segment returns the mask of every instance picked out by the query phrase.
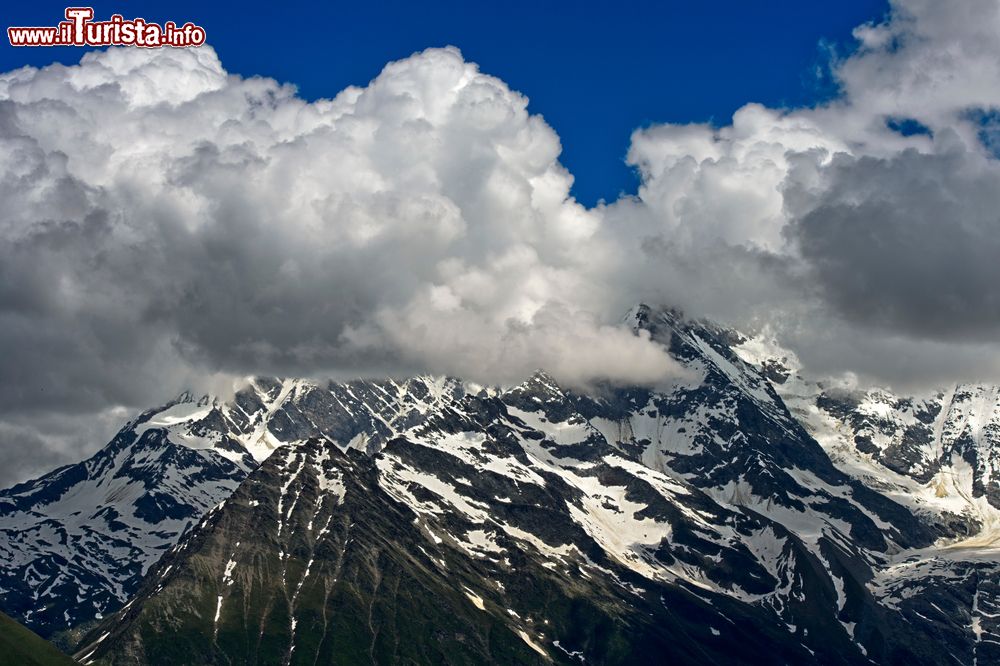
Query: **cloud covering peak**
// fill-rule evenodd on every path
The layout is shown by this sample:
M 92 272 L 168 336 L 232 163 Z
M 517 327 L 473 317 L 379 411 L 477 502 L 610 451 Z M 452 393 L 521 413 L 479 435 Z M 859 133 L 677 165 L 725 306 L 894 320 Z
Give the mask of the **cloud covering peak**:
M 431 49 L 390 65 L 365 88 L 349 88 L 331 100 L 306 103 L 272 80 L 226 76 L 211 48 L 178 51 L 122 49 L 87 55 L 78 66 L 26 69 L 0 77 L 5 149 L 3 233 L 7 239 L 2 293 L 9 347 L 62 358 L 63 377 L 79 368 L 79 376 L 50 388 L 51 401 L 121 401 L 149 381 L 145 368 L 169 381 L 172 375 L 204 372 L 301 374 L 445 371 L 481 381 L 514 381 L 544 366 L 567 382 L 653 383 L 672 372 L 673 364 L 661 348 L 602 319 L 609 299 L 598 271 L 600 247 L 591 241 L 601 220 L 568 197 L 571 178 L 557 161 L 561 145 L 553 130 L 526 110 L 527 99 L 465 61 L 455 48 Z M 4 374 L 26 387 L 56 378 L 39 372 L 40 358 L 8 357 Z M 25 393 L 20 408 L 37 406 L 37 396 Z

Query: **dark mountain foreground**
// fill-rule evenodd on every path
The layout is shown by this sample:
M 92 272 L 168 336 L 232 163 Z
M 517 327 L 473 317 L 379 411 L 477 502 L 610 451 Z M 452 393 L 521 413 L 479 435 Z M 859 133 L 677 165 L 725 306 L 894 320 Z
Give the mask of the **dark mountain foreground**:
M 0 666 L 73 666 L 77 663 L 50 643 L 0 611 Z

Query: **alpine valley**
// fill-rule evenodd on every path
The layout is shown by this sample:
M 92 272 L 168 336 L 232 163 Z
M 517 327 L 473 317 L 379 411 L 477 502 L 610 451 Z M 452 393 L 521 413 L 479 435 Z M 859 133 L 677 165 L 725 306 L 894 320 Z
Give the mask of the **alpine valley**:
M 229 401 L 186 395 L 137 417 L 92 458 L 0 492 L 0 610 L 88 664 L 711 664 L 1000 664 L 1000 387 L 974 385 L 945 387 L 929 395 L 909 396 L 806 377 L 794 356 L 765 335 L 752 337 L 672 311 L 639 306 L 625 320 L 664 346 L 685 372 L 658 389 L 597 387 L 584 391 L 567 389 L 541 371 L 517 387 L 481 387 L 447 377 L 330 382 L 254 378 Z

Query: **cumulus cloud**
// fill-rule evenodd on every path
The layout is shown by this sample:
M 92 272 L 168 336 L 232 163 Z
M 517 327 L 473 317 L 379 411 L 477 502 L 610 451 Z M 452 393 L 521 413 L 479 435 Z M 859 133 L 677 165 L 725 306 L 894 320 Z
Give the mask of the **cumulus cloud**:
M 0 436 L 5 450 L 16 440 L 42 442 L 54 459 L 100 445 L 67 435 L 65 422 L 88 418 L 87 435 L 110 427 L 114 415 L 154 404 L 187 385 L 215 386 L 247 373 L 344 376 L 431 371 L 492 383 L 516 381 L 540 366 L 572 385 L 600 380 L 653 385 L 678 371 L 663 349 L 615 323 L 637 301 L 671 305 L 746 327 L 768 326 L 816 372 L 854 372 L 872 381 L 935 383 L 997 372 L 998 313 L 996 108 L 1000 103 L 1000 35 L 997 3 L 982 0 L 947 9 L 929 0 L 896 0 L 886 21 L 857 28 L 858 49 L 831 65 L 843 94 L 814 109 L 772 109 L 749 103 L 726 125 L 656 125 L 635 132 L 627 157 L 642 177 L 638 193 L 589 210 L 569 196 L 573 177 L 559 164 L 560 138 L 508 84 L 481 72 L 454 48 L 432 49 L 388 65 L 373 82 L 309 104 L 275 80 L 228 75 L 211 48 L 180 50 L 115 49 L 85 55 L 77 67 L 26 68 L 0 75 L 0 284 Z
M 9 409 L 38 409 L 44 405 L 86 410 L 147 399 L 204 372 L 301 374 L 436 371 L 492 382 L 516 381 L 541 366 L 568 382 L 656 383 L 677 369 L 662 348 L 613 324 L 600 270 L 602 248 L 591 241 L 601 220 L 569 197 L 571 177 L 558 162 L 559 138 L 540 118 L 527 113 L 527 99 L 465 61 L 456 49 L 432 49 L 388 66 L 371 84 L 310 105 L 274 81 L 228 76 L 210 48 L 183 51 L 123 49 L 85 55 L 79 66 L 20 70 L 0 77 L 3 156 L 0 182 L 6 205 L 0 215 L 4 238 L 0 299 L 6 347 L 23 353 L 4 356 L 2 399 Z

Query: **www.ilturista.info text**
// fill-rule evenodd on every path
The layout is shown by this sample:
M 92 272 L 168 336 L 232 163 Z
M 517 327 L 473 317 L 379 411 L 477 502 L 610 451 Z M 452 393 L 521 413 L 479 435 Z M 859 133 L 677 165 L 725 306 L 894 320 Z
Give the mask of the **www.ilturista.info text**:
M 11 27 L 7 28 L 10 45 L 16 46 L 135 46 L 151 48 L 158 47 L 182 47 L 199 46 L 205 43 L 206 35 L 205 29 L 190 22 L 180 26 L 171 20 L 162 25 L 139 18 L 128 20 L 117 14 L 106 21 L 93 21 L 94 11 L 89 7 L 72 7 L 65 10 L 65 20 L 53 27 Z

